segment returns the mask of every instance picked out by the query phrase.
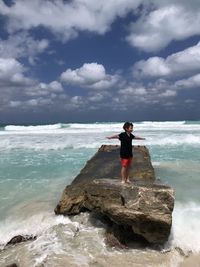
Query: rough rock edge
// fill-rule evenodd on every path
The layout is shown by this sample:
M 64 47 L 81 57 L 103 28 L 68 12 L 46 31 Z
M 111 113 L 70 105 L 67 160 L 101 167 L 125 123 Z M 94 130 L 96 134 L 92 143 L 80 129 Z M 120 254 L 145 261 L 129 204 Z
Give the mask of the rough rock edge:
M 154 184 L 144 185 L 134 183 L 130 185 L 121 185 L 121 183 L 117 181 L 106 179 L 99 180 L 95 180 L 88 183 L 72 185 L 67 186 L 63 194 L 62 200 L 60 202 L 54 210 L 56 214 L 71 215 L 76 215 L 83 211 L 92 211 L 107 216 L 112 223 L 113 227 L 117 224 L 124 236 L 128 236 L 126 233 L 128 229 L 123 229 L 131 226 L 135 235 L 140 235 L 144 239 L 150 243 L 154 243 L 161 244 L 167 241 L 170 232 L 172 219 L 171 215 L 174 205 L 174 200 L 173 189 L 167 186 Z M 149 193 L 149 192 L 157 197 L 157 202 L 165 201 L 166 203 L 159 205 L 157 211 L 155 205 L 152 205 L 153 210 L 150 205 L 148 210 L 148 203 L 145 203 L 142 211 L 140 212 L 137 207 L 135 209 L 129 206 L 127 195 L 134 194 L 135 190 L 141 193 L 141 197 Z M 106 192 L 113 195 L 104 200 L 106 197 Z M 125 246 L 127 242 L 119 242 Z M 145 231 L 142 234 L 142 224 Z M 145 198 L 140 200 L 145 202 Z M 108 204 L 109 199 L 112 203 Z M 159 228 L 159 231 L 154 229 Z M 155 232 L 154 236 L 151 235 Z

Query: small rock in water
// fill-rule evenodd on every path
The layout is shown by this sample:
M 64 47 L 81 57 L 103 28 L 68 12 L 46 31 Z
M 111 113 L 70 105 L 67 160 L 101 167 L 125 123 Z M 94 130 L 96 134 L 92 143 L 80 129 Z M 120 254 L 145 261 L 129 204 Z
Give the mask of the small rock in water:
M 179 247 L 175 247 L 175 249 L 181 256 L 188 257 L 192 254 L 192 251 L 186 251 L 186 252 L 182 249 Z
M 14 245 L 18 243 L 24 242 L 30 240 L 35 240 L 36 238 L 36 236 L 25 236 L 20 235 L 13 237 L 6 245 L 6 246 L 10 245 Z

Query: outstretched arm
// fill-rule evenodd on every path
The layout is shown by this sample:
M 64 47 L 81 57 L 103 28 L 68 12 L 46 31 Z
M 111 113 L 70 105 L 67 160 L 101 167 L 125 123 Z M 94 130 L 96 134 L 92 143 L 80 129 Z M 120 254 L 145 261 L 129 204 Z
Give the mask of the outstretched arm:
M 145 140 L 147 139 L 137 136 L 135 136 L 134 139 L 139 140 Z
M 106 137 L 108 139 L 119 139 L 119 135 L 112 135 L 114 136 Z

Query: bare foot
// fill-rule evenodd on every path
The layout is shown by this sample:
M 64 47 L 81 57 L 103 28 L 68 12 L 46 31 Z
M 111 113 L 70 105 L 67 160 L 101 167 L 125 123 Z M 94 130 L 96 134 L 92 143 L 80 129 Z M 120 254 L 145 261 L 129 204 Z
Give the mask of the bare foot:
M 120 182 L 123 184 L 127 183 L 123 180 Z
M 126 183 L 130 183 L 129 184 L 132 182 L 128 179 L 127 178 Z

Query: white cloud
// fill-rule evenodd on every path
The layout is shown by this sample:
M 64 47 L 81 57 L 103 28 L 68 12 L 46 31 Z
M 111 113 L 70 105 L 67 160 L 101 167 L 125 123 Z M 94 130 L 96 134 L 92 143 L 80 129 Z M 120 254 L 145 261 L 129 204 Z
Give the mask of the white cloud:
M 94 102 L 99 102 L 103 100 L 103 95 L 99 93 L 98 93 L 94 95 L 93 95 L 88 98 L 89 101 Z
M 49 106 L 56 105 L 59 109 L 59 104 L 60 100 L 65 101 L 67 97 L 62 86 L 60 82 L 56 81 L 53 81 L 49 83 L 43 83 L 28 77 L 26 77 L 26 70 L 20 62 L 13 58 L 0 58 L 0 96 L 1 94 L 0 103 L 0 110 L 7 110 L 11 108 L 21 110 L 30 109 L 30 107 L 34 107 L 49 108 Z M 60 99 L 60 94 L 62 96 Z
M 177 88 L 187 88 L 200 87 L 200 74 L 197 74 L 193 76 L 186 79 L 184 79 L 176 81 L 174 87 Z
M 177 100 L 174 99 L 177 95 L 177 90 L 170 84 L 163 80 L 162 80 L 152 83 L 142 84 L 138 82 L 131 82 L 125 87 L 118 90 L 117 95 L 113 96 L 113 102 L 115 103 L 111 104 L 116 106 L 118 104 L 123 110 L 123 105 L 127 109 L 129 109 L 133 107 L 137 108 L 141 108 L 141 104 L 149 107 L 150 106 L 156 105 L 163 106 L 167 104 L 168 103 L 172 103 Z
M 67 40 L 76 37 L 79 31 L 86 31 L 95 32 L 99 34 L 103 34 L 110 29 L 111 23 L 118 17 L 123 17 L 130 11 L 138 7 L 142 0 L 111 0 L 107 1 L 101 0 L 97 1 L 89 0 L 59 1 L 41 0 L 28 1 L 18 0 L 9 7 L 1 1 L 0 4 L 0 10 L 1 14 L 8 16 L 8 27 L 11 32 L 23 29 L 28 30 L 40 26 L 46 27 L 63 40 Z
M 0 83 L 1 87 L 8 87 L 19 86 L 22 84 L 26 85 L 30 85 L 32 83 L 31 79 L 28 78 L 24 76 L 24 73 L 25 69 L 23 65 L 20 62 L 13 58 L 0 58 Z
M 131 24 L 129 36 L 127 38 L 128 42 L 133 46 L 138 47 L 138 48 L 147 52 L 154 52 L 159 50 L 165 47 L 173 40 L 183 40 L 189 37 L 200 34 L 200 8 L 199 1 L 194 0 L 188 1 L 181 1 L 179 0 L 175 2 L 171 0 L 167 1 L 161 1 L 153 0 L 151 1 L 143 1 L 144 5 L 148 6 L 147 8 L 137 21 Z M 152 8 L 150 12 L 148 12 L 149 4 Z
M 44 52 L 48 47 L 49 45 L 49 41 L 45 39 L 37 40 L 36 40 L 32 37 L 26 32 L 23 32 L 19 33 L 11 35 L 5 40 L 0 40 L 0 57 L 3 58 L 22 58 L 27 57 L 30 63 L 33 64 L 37 58 L 37 55 Z
M 131 85 L 125 88 L 126 89 L 121 89 L 119 90 L 119 94 L 124 95 L 124 94 L 127 95 L 134 95 L 138 96 L 136 95 L 141 96 L 147 94 L 147 92 L 146 88 L 142 87 L 137 87 L 137 85 L 133 85 L 132 87 Z
M 74 84 L 92 84 L 97 82 L 105 78 L 105 69 L 103 65 L 95 63 L 85 63 L 81 68 L 74 70 L 69 69 L 65 71 L 67 72 L 62 73 L 61 78 L 63 81 L 68 82 Z
M 184 102 L 189 105 L 191 105 L 192 103 L 192 106 L 195 102 L 195 100 L 193 99 L 186 99 Z
M 167 90 L 159 95 L 162 97 L 172 97 L 177 95 L 177 92 L 174 90 Z
M 17 107 L 20 107 L 22 103 L 21 101 L 12 101 L 12 99 L 9 103 L 10 108 L 11 107 L 15 107 L 13 108 Z
M 82 96 L 76 95 L 71 97 L 70 97 L 63 106 L 65 110 L 71 111 L 72 110 L 76 110 L 76 112 L 81 112 L 87 109 L 88 109 L 88 103 L 87 98 Z
M 26 104 L 30 106 L 37 106 L 38 104 L 38 100 L 36 99 L 30 99 L 26 101 Z
M 160 57 L 152 57 L 147 60 L 142 60 L 136 63 L 135 64 L 133 69 L 134 73 L 134 75 L 139 76 L 153 76 L 151 77 L 158 76 L 164 76 L 169 75 L 170 71 L 169 65 L 168 67 L 164 59 Z
M 124 17 L 130 12 L 134 12 L 139 18 L 131 24 L 127 39 L 131 45 L 148 52 L 154 52 L 166 47 L 172 40 L 183 40 L 189 37 L 200 34 L 200 9 L 199 0 L 192 0 L 188 1 L 184 0 L 122 0 L 108 0 L 110 1 L 101 0 L 97 1 L 91 0 L 53 1 L 49 0 L 35 0 L 33 1 L 15 0 L 11 6 L 7 6 L 2 0 L 0 3 L 0 14 L 7 16 L 7 28 L 10 34 L 21 31 L 27 31 L 41 26 L 48 29 L 59 39 L 65 42 L 70 39 L 77 37 L 80 31 L 87 31 L 102 34 L 110 30 L 112 23 L 119 17 Z M 47 45 L 44 39 L 38 45 L 39 49 L 44 50 Z M 142 3 L 142 9 L 138 8 Z
M 76 85 L 92 89 L 97 89 L 101 90 L 110 88 L 111 87 L 117 82 L 119 78 L 118 75 L 111 75 L 107 74 L 103 65 L 95 63 L 84 63 L 82 67 L 74 70 L 68 69 L 64 72 L 61 75 L 61 80 L 66 83 L 69 84 Z
M 37 82 L 31 86 L 26 88 L 25 93 L 28 96 L 36 96 L 34 97 L 42 96 L 46 96 L 54 98 L 58 96 L 58 94 L 65 92 L 61 84 L 57 81 L 54 81 L 50 83 L 49 84 L 41 82 L 42 83 L 37 83 Z
M 35 110 L 40 110 L 42 108 L 43 110 L 51 108 L 54 103 L 53 102 L 51 99 L 47 98 L 37 97 L 39 98 L 25 99 L 22 101 L 12 101 L 12 100 L 8 103 L 8 107 L 11 108 L 17 108 L 25 111 L 29 110 L 28 111 L 32 110 L 32 108 L 35 108 Z
M 165 59 L 166 58 L 156 57 L 150 57 L 150 58 L 146 60 L 142 60 L 134 64 L 133 71 L 136 76 L 162 77 L 166 76 L 187 75 L 193 72 L 195 72 L 199 71 L 200 61 L 200 42 L 196 45 L 188 48 L 182 51 L 173 54 L 169 56 Z
M 7 59 L 1 58 L 0 59 L 0 79 L 3 80 L 11 78 L 15 73 L 19 73 L 23 71 L 23 66 L 16 60 L 12 58 Z

